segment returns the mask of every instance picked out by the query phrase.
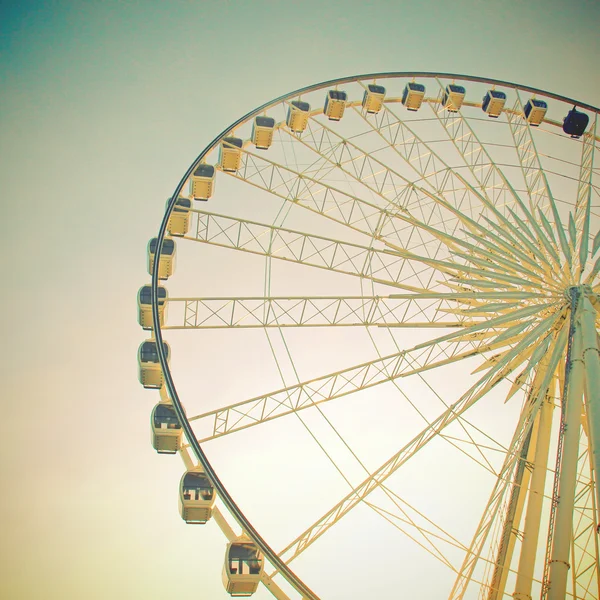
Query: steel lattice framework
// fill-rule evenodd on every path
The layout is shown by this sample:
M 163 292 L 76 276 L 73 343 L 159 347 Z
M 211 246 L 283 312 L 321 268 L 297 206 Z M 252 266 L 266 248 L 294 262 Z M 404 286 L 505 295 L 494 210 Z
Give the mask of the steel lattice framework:
M 173 277 L 174 292 L 167 299 L 168 316 L 161 328 L 158 300 L 159 272 L 152 272 L 153 334 L 164 379 L 160 402 L 173 406 L 186 438 L 179 451 L 187 469 L 203 469 L 221 500 L 213 515 L 229 541 L 237 538 L 232 521 L 259 547 L 273 572 L 260 574 L 262 582 L 277 599 L 318 600 L 300 557 L 316 555 L 335 527 L 363 510 L 390 525 L 452 579 L 445 593 L 449 599 L 527 599 L 600 598 L 599 526 L 600 410 L 600 140 L 596 132 L 599 109 L 559 95 L 503 81 L 441 73 L 384 73 L 343 78 L 303 88 L 267 103 L 233 123 L 201 152 L 182 178 L 169 202 L 158 234 L 157 257 L 169 233 L 177 243 L 182 275 Z M 249 448 L 249 441 L 290 422 L 299 423 L 347 491 L 307 526 L 298 527 L 279 552 L 273 549 L 234 500 L 206 454 L 214 443 Z M 205 386 L 192 382 L 177 365 L 177 343 L 186 355 L 191 335 L 208 349 L 248 347 L 248 359 L 259 359 L 261 392 L 204 408 Z M 470 536 L 442 520 L 445 511 L 404 489 L 397 474 L 429 469 L 436 474 L 435 455 L 443 446 L 455 462 L 456 489 L 447 493 L 469 516 Z M 386 459 L 358 448 L 343 432 L 361 398 L 373 416 L 372 428 L 412 411 Z M 215 191 L 207 203 L 191 202 L 184 230 L 173 233 L 171 223 L 178 200 L 199 164 L 216 166 Z M 460 496 L 462 463 L 481 472 L 487 497 L 475 513 Z M 562 133 L 562 119 L 574 105 L 590 119 L 584 134 L 574 139 Z M 273 141 L 267 151 L 252 144 L 254 118 L 261 115 L 273 118 Z M 332 121 L 319 106 L 328 90 L 347 91 L 344 116 Z M 224 170 L 217 153 L 225 138 L 240 137 L 239 168 Z M 502 92 L 507 100 L 496 119 L 474 97 L 491 89 Z M 311 103 L 303 131 L 290 129 L 287 113 L 299 99 Z M 368 113 L 365 102 L 378 84 L 387 87 L 379 108 Z M 420 106 L 407 111 L 414 82 L 427 85 Z M 484 407 L 512 415 L 504 433 Z M 533 98 L 548 109 L 538 123 L 527 117 Z M 163 334 L 174 344 L 174 365 L 169 367 L 163 346 Z M 336 453 L 332 440 L 353 459 L 352 469 Z M 243 370 L 241 364 L 226 365 L 233 381 Z M 454 107 L 448 93 L 462 90 L 464 98 Z M 184 393 L 177 393 L 173 373 L 182 378 Z M 302 579 L 290 567 L 295 560 L 302 564 Z

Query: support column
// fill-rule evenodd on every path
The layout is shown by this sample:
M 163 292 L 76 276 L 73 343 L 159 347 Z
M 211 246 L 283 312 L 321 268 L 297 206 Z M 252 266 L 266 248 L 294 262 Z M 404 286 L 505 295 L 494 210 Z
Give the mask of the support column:
M 497 600 L 503 597 L 507 578 L 516 540 L 516 532 L 520 524 L 527 490 L 529 484 L 530 472 L 526 464 L 532 462 L 537 442 L 539 423 L 538 415 L 528 436 L 524 442 L 514 480 L 504 524 L 495 566 L 491 581 L 489 594 L 486 600 Z
M 596 498 L 596 506 L 600 511 L 600 488 L 598 480 L 600 476 L 600 353 L 598 336 L 595 323 L 597 313 L 588 295 L 591 291 L 581 297 L 582 305 L 581 319 L 583 342 L 583 359 L 585 371 L 585 389 L 586 411 L 588 416 L 589 432 L 589 440 L 591 448 Z
M 570 559 L 573 524 L 573 516 L 580 434 L 580 427 L 585 373 L 582 352 L 582 330 L 576 296 L 580 296 L 580 289 L 572 289 L 574 298 L 572 309 L 577 312 L 572 321 L 573 335 L 570 359 L 567 363 L 565 377 L 567 390 L 566 397 L 562 399 L 566 404 L 563 438 L 563 451 L 559 479 L 559 495 L 557 507 L 552 550 L 549 567 L 549 583 L 548 600 L 564 600 L 566 596 L 567 577 L 570 566 Z
M 523 539 L 517 572 L 517 579 L 513 597 L 517 600 L 531 600 L 531 593 L 536 555 L 539 539 L 539 533 L 546 476 L 552 424 L 553 405 L 548 393 L 540 408 L 538 434 L 537 442 L 524 526 Z

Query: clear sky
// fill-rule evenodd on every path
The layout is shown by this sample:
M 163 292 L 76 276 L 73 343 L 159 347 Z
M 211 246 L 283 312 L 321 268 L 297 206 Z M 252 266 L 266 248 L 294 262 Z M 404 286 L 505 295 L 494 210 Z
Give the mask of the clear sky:
M 157 457 L 149 444 L 148 420 L 152 402 L 137 381 L 136 350 L 143 336 L 136 322 L 135 298 L 138 287 L 147 281 L 144 247 L 159 225 L 164 202 L 191 161 L 216 134 L 249 110 L 290 90 L 332 78 L 361 73 L 416 70 L 462 73 L 512 81 L 570 96 L 596 106 L 600 105 L 600 3 L 596 0 L 419 1 L 217 1 L 27 2 L 0 2 L 0 170 L 4 313 L 2 367 L 3 396 L 2 491 L 0 502 L 2 518 L 0 597 L 14 599 L 225 598 L 219 579 L 223 541 L 216 527 L 186 528 L 177 513 L 175 493 L 182 465 Z

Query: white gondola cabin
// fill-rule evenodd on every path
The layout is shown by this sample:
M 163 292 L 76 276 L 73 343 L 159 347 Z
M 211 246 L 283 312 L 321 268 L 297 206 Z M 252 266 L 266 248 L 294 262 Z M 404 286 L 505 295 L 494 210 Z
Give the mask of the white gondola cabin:
M 163 454 L 176 454 L 180 447 L 182 436 L 182 429 L 174 409 L 170 404 L 160 403 L 153 408 L 151 416 L 152 445 L 157 452 Z
M 181 517 L 189 524 L 205 524 L 211 517 L 216 498 L 215 490 L 204 472 L 200 471 L 188 471 L 183 476 L 180 482 L 179 499 L 179 509 Z
M 191 215 L 190 210 L 192 202 L 189 198 L 179 197 L 169 218 L 167 229 L 169 235 L 176 236 L 184 236 L 189 231 Z M 169 201 L 167 201 L 168 206 Z
M 577 111 L 575 106 L 563 120 L 563 131 L 573 138 L 579 138 L 585 131 L 589 122 L 589 116 L 585 113 Z
M 363 95 L 362 108 L 369 114 L 376 114 L 382 109 L 386 91 L 384 87 L 373 84 L 369 84 Z
M 256 147 L 258 149 L 268 149 L 272 143 L 275 126 L 275 119 L 270 117 L 262 116 L 258 116 L 254 119 L 252 131 L 252 142 Z
M 306 129 L 308 122 L 310 111 L 310 105 L 306 102 L 297 100 L 290 103 L 287 114 L 286 123 L 290 130 L 296 133 L 301 133 Z
M 450 112 L 458 112 L 462 106 L 466 93 L 466 89 L 462 86 L 454 84 L 450 84 L 446 86 L 442 99 L 442 104 L 444 108 Z
M 421 106 L 425 93 L 425 86 L 421 84 L 413 82 L 409 82 L 405 86 L 402 97 L 402 103 L 409 111 L 417 111 Z
M 531 98 L 526 104 L 524 108 L 524 117 L 531 126 L 538 126 L 542 123 L 548 108 L 547 102 Z
M 222 576 L 224 585 L 227 592 L 234 597 L 244 597 L 252 595 L 256 590 L 259 584 L 264 562 L 262 555 L 256 545 L 246 538 L 241 538 L 228 544 L 225 559 Z
M 138 322 L 144 330 L 151 330 L 153 326 L 152 316 L 151 293 L 151 285 L 146 285 L 141 287 L 138 293 Z M 166 302 L 168 294 L 166 288 L 159 286 L 158 289 L 158 308 L 160 325 L 163 326 L 165 322 L 166 310 Z
M 482 110 L 487 113 L 489 117 L 498 118 L 502 112 L 507 98 L 505 92 L 494 90 L 489 90 L 483 98 L 482 106 Z
M 344 91 L 329 90 L 326 97 L 324 108 L 324 113 L 330 120 L 339 121 L 343 116 L 345 110 L 347 99 L 347 95 Z
M 215 181 L 215 175 L 216 171 L 214 166 L 207 164 L 199 164 L 190 177 L 190 195 L 196 200 L 204 201 L 209 199 L 212 195 L 214 191 Z
M 227 137 L 221 140 L 219 158 L 219 163 L 222 170 L 228 172 L 235 172 L 241 167 L 241 158 L 243 142 L 240 138 L 231 137 Z
M 175 266 L 176 248 L 174 240 L 166 237 L 163 241 L 162 248 L 159 260 L 158 275 L 159 279 L 165 280 L 173 274 Z M 158 240 L 157 238 L 152 238 L 148 245 L 148 272 L 152 276 L 155 262 L 155 257 Z
M 164 381 L 162 370 L 160 364 L 155 340 L 146 340 L 140 346 L 138 352 L 138 374 L 139 380 L 145 388 L 152 389 L 160 389 Z M 163 342 L 163 347 L 168 362 L 170 356 L 170 348 L 167 342 Z

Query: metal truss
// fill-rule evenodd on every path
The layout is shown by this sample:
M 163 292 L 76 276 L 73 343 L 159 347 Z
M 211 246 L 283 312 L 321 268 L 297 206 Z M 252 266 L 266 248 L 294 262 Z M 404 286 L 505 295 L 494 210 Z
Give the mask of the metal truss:
M 418 226 L 424 223 L 410 214 L 410 207 L 431 205 L 432 200 L 431 195 L 414 186 L 406 185 L 390 200 L 386 200 L 386 206 L 382 208 L 377 204 L 353 195 L 310 175 L 277 163 L 246 149 L 244 149 L 241 168 L 235 173 L 229 175 L 300 206 L 387 245 L 395 241 L 408 249 L 419 249 L 429 256 L 437 256 L 441 247 L 439 240 L 425 229 Z M 431 285 L 431 272 L 425 268 L 425 275 L 416 270 L 412 275 L 420 287 L 427 287 Z M 444 219 L 440 218 L 438 223 L 443 225 Z M 448 214 L 445 219 L 452 219 Z
M 272 297 L 184 298 L 170 298 L 167 303 L 182 315 L 182 320 L 176 324 L 171 322 L 162 329 L 252 328 L 277 327 L 367 326 L 416 327 L 463 327 L 466 318 L 458 314 L 456 319 L 449 321 L 442 310 L 442 302 L 448 307 L 454 307 L 451 294 L 441 295 L 445 301 L 434 298 L 427 302 L 420 295 L 385 297 L 307 297 L 285 298 Z
M 461 157 L 464 164 L 480 187 L 481 193 L 495 206 L 501 211 L 519 201 L 519 196 L 502 171 L 494 161 L 467 120 L 461 112 L 450 112 L 446 110 L 438 103 L 430 103 L 432 110 L 439 122 L 446 132 L 450 140 Z M 438 81 L 440 90 L 444 90 L 442 84 Z
M 524 118 L 520 90 L 566 99 L 508 83 L 517 102 L 503 111 L 512 141 L 508 168 L 495 159 L 469 110 L 482 104 L 467 101 L 457 113 L 446 110 L 441 101 L 444 74 L 416 74 L 438 82 L 438 97 L 424 97 L 425 112 L 409 114 L 399 98 L 388 97 L 377 114 L 367 113 L 356 97 L 347 104 L 344 124 L 327 122 L 322 109 L 312 110 L 303 133 L 290 131 L 281 116 L 299 94 L 351 81 L 366 90 L 366 75 L 327 82 L 273 100 L 234 123 L 204 150 L 182 179 L 169 202 L 155 249 L 160 254 L 170 214 L 195 168 L 216 150 L 224 136 L 245 136 L 255 115 L 277 116 L 272 150 L 254 149 L 250 140 L 242 142 L 240 169 L 225 173 L 217 163 L 217 177 L 228 177 L 232 189 L 251 185 L 269 198 L 253 222 L 241 216 L 254 214 L 230 204 L 231 216 L 191 208 L 191 231 L 183 239 L 229 250 L 234 261 L 243 252 L 264 258 L 264 295 L 238 294 L 220 297 L 168 297 L 169 317 L 161 331 L 157 306 L 158 274 L 152 276 L 154 335 L 166 385 L 160 391 L 162 402 L 171 401 L 189 442 L 179 450 L 186 468 L 203 468 L 239 529 L 256 543 L 275 572 L 262 575 L 262 582 L 278 600 L 291 600 L 273 579 L 279 573 L 304 600 L 319 599 L 290 568 L 292 562 L 362 502 L 457 575 L 449 600 L 463 600 L 476 584 L 480 600 L 499 600 L 504 597 L 517 550 L 523 550 L 528 529 L 520 525 L 535 489 L 540 502 L 531 502 L 531 512 L 541 514 L 544 484 L 534 483 L 537 465 L 547 469 L 548 457 L 539 459 L 539 431 L 550 388 L 559 380 L 566 391 L 571 378 L 579 390 L 586 384 L 583 432 L 577 446 L 564 418 L 558 437 L 556 477 L 549 532 L 534 540 L 548 546 L 542 581 L 533 580 L 534 557 L 529 578 L 548 592 L 549 571 L 571 565 L 569 584 L 572 597 L 600 600 L 597 525 L 597 456 L 591 451 L 600 419 L 586 414 L 597 405 L 598 342 L 600 257 L 589 267 L 600 248 L 600 234 L 592 232 L 596 187 L 597 109 L 586 107 L 593 112 L 592 128 L 573 144 L 582 157 L 563 161 L 580 172 L 573 212 L 562 222 L 546 171 L 543 141 Z M 311 431 L 311 436 L 348 484 L 351 491 L 278 553 L 269 546 L 231 498 L 199 445 L 273 420 L 309 409 L 315 418 L 324 418 L 367 475 L 357 487 Z M 162 331 L 173 329 L 264 329 L 282 382 L 281 388 L 188 418 L 178 397 L 164 353 Z M 456 539 L 390 489 L 388 479 L 437 437 L 446 440 L 494 476 L 494 484 L 469 546 Z M 427 425 L 375 470 L 367 469 L 319 406 L 385 384 L 393 385 Z M 377 358 L 338 370 L 326 367 L 314 378 L 301 380 L 283 330 L 300 327 L 361 327 L 373 343 Z M 489 448 L 464 428 L 467 412 L 505 381 L 506 401 L 519 392 L 528 392 L 509 445 Z M 349 286 L 325 297 L 311 291 L 301 296 L 281 296 L 279 269 L 272 269 L 272 258 L 291 265 L 286 273 L 316 274 L 310 267 L 346 276 Z M 450 406 L 434 388 L 435 376 L 429 371 L 449 365 L 468 367 L 473 358 L 473 385 Z M 571 349 L 574 313 L 568 301 L 578 294 L 585 300 L 585 331 L 578 333 L 577 377 L 563 367 Z M 412 375 L 446 407 L 433 421 L 420 410 L 418 393 L 410 398 L 403 381 Z M 392 328 L 444 329 L 432 338 L 405 349 Z M 229 541 L 237 536 L 233 527 L 217 506 L 213 517 Z M 558 481 L 572 475 L 571 488 L 560 483 L 560 496 L 573 492 L 572 510 L 558 502 Z M 374 327 L 388 329 L 395 351 L 390 354 Z M 462 426 L 467 440 L 446 431 L 452 423 Z M 579 420 L 581 407 L 565 400 L 561 401 Z M 264 215 L 275 206 L 281 209 L 270 225 Z M 352 295 L 352 277 L 360 279 L 360 295 Z M 427 120 L 443 139 L 427 136 Z M 331 237 L 309 233 L 313 224 L 318 232 L 334 229 Z M 573 527 L 565 545 L 565 514 Z M 272 344 L 274 328 L 280 333 L 281 347 Z M 463 448 L 463 443 L 479 452 L 478 461 Z M 286 385 L 288 367 L 298 384 Z M 464 555 L 460 566 L 446 552 Z M 483 452 L 502 452 L 497 462 Z M 560 128 L 561 123 L 545 120 L 545 126 Z
M 446 345 L 441 342 L 421 345 L 410 351 L 406 351 L 364 363 L 291 386 L 283 389 L 189 418 L 190 422 L 198 421 L 196 428 L 208 426 L 209 433 L 198 438 L 200 443 L 291 414 L 344 396 L 433 368 L 461 360 L 477 353 L 468 341 L 461 341 Z
M 410 187 L 400 190 L 387 209 L 381 207 L 374 203 L 355 196 L 312 176 L 273 161 L 244 148 L 241 168 L 234 173 L 227 173 L 231 176 L 250 184 L 278 197 L 289 200 L 326 218 L 342 224 L 373 239 L 385 239 L 394 228 L 390 226 L 395 214 L 404 210 L 408 200 L 407 196 L 414 192 Z
M 294 230 L 193 209 L 192 231 L 194 236 L 187 239 L 295 263 L 368 279 L 372 281 L 411 291 L 426 292 L 425 288 L 408 284 L 405 282 L 424 270 L 421 265 L 410 265 L 407 260 L 389 252 L 358 244 L 344 242 L 323 236 L 311 235 Z
M 303 552 L 328 530 L 333 526 L 386 480 L 448 426 L 462 415 L 481 398 L 487 389 L 487 380 L 481 380 L 401 449 L 383 464 L 324 515 L 307 529 L 298 537 L 284 548 L 279 554 L 288 564 Z
M 480 207 L 479 193 L 440 159 L 425 141 L 419 138 L 406 123 L 399 118 L 387 104 L 379 113 L 369 118 L 355 106 L 355 110 L 369 127 L 372 134 L 386 144 L 380 149 L 388 149 L 399 156 L 419 177 L 418 184 L 390 168 L 377 157 L 377 151 L 369 152 L 352 140 L 346 139 L 320 121 L 311 120 L 306 133 L 297 140 L 313 151 L 322 161 L 315 163 L 321 169 L 323 163 L 335 166 L 355 181 L 389 202 L 399 197 L 407 187 L 419 191 L 406 206 L 406 210 L 415 218 L 426 224 L 441 228 L 445 231 L 453 231 L 457 221 L 456 217 L 449 219 L 438 211 L 430 211 L 427 215 L 425 209 L 438 197 L 442 197 L 466 214 L 472 214 L 474 206 Z
M 597 529 L 597 508 L 595 504 L 594 475 L 590 458 L 589 435 L 586 416 L 583 420 L 583 434 L 581 438 L 581 451 L 578 462 L 578 470 L 573 517 L 573 530 L 571 556 L 571 581 L 573 597 L 592 600 L 598 600 L 600 588 L 600 572 L 598 562 L 599 551 Z
M 597 150 L 595 139 L 595 134 L 597 126 L 598 115 L 594 115 L 593 119 L 593 123 L 589 133 L 584 134 L 583 138 L 577 198 L 575 208 L 572 229 L 583 232 L 578 242 L 580 248 L 574 248 L 579 266 L 580 274 L 585 270 L 588 257 L 589 243 L 591 233 L 590 228 L 592 197 L 592 185 L 594 178 L 594 156 Z M 575 240 L 572 241 L 577 244 Z
M 533 138 L 530 124 L 524 117 L 524 107 L 518 89 L 516 93 L 517 99 L 512 112 L 507 113 L 507 118 L 529 197 L 530 210 L 533 212 L 536 208 L 547 214 L 550 210 L 550 202 L 554 203 L 554 199 Z

